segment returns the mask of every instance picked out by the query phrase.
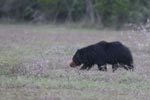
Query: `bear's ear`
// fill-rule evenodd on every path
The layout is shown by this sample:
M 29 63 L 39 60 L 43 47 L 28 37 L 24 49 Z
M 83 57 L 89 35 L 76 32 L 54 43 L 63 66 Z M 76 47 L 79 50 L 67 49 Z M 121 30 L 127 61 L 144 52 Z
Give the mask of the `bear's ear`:
M 77 51 L 80 51 L 80 49 L 77 49 Z
M 78 56 L 80 56 L 80 49 L 78 49 L 77 52 Z
M 81 50 L 79 49 L 77 49 L 77 53 L 80 53 Z

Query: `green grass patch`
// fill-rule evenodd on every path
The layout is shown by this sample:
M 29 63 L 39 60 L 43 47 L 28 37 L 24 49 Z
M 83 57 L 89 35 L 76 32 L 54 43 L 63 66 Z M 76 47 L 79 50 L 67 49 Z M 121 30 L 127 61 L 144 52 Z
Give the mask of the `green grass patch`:
M 121 83 L 117 81 L 113 82 L 108 82 L 92 81 L 91 79 L 91 81 L 83 79 L 79 80 L 69 80 L 65 78 L 61 79 L 63 78 L 50 79 L 45 77 L 40 77 L 30 76 L 32 77 L 26 76 L 11 76 L 13 77 L 5 76 L 0 76 L 0 87 L 7 88 L 5 87 L 9 88 L 26 87 L 33 88 L 37 87 L 37 88 L 54 89 L 86 89 L 94 89 L 98 88 L 100 89 L 104 88 L 119 89 L 137 90 L 149 90 L 150 88 L 150 83 L 148 82 L 144 82 L 128 83 Z

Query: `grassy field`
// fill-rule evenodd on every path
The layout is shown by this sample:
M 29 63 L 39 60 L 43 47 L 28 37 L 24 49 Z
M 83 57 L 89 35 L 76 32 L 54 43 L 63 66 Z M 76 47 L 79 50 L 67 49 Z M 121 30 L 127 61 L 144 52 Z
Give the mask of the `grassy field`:
M 150 98 L 150 46 L 150 33 L 146 32 L 135 32 L 127 30 L 122 31 L 104 30 L 74 28 L 64 26 L 42 25 L 16 25 L 0 24 L 0 100 L 149 100 Z M 89 71 L 80 71 L 79 68 L 73 68 L 69 67 L 68 63 L 71 59 L 76 50 L 80 48 L 97 42 L 102 40 L 111 41 L 118 40 L 122 42 L 130 48 L 133 54 L 135 67 L 136 68 L 134 72 L 127 71 L 123 69 L 118 69 L 114 74 L 112 71 L 111 66 L 108 65 L 108 72 L 99 72 L 97 66 L 95 66 Z

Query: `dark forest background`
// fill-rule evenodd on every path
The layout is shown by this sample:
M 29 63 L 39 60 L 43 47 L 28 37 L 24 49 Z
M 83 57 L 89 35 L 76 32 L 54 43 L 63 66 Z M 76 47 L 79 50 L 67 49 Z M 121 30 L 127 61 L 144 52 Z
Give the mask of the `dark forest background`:
M 104 26 L 121 25 L 128 23 L 132 23 L 137 24 L 146 23 L 148 19 L 150 16 L 150 0 L 0 0 L 0 19 L 2 20 L 6 19 L 18 21 L 36 22 L 49 23 L 54 23 L 75 22 L 79 22 L 84 21 L 89 23 L 90 24 L 99 24 Z

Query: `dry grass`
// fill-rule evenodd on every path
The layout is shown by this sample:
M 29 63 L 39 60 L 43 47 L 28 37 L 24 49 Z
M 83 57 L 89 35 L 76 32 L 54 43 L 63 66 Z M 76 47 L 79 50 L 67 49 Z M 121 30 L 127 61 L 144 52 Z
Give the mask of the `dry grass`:
M 1 24 L 0 27 L 0 85 L 0 100 L 111 100 L 149 100 L 150 90 L 150 66 L 149 68 L 150 62 L 150 33 L 146 32 L 134 32 L 126 30 L 127 31 L 100 30 L 92 29 L 87 29 L 73 28 L 62 26 L 44 25 L 15 25 Z M 133 54 L 135 66 L 136 68 L 134 72 L 128 72 L 123 69 L 119 69 L 114 73 L 112 73 L 111 66 L 109 66 L 109 72 L 100 72 L 96 66 L 89 71 L 81 71 L 77 68 L 71 68 L 68 66 L 68 62 L 72 57 L 72 56 L 77 49 L 87 45 L 95 43 L 102 40 L 111 41 L 117 40 L 121 41 L 130 48 Z

